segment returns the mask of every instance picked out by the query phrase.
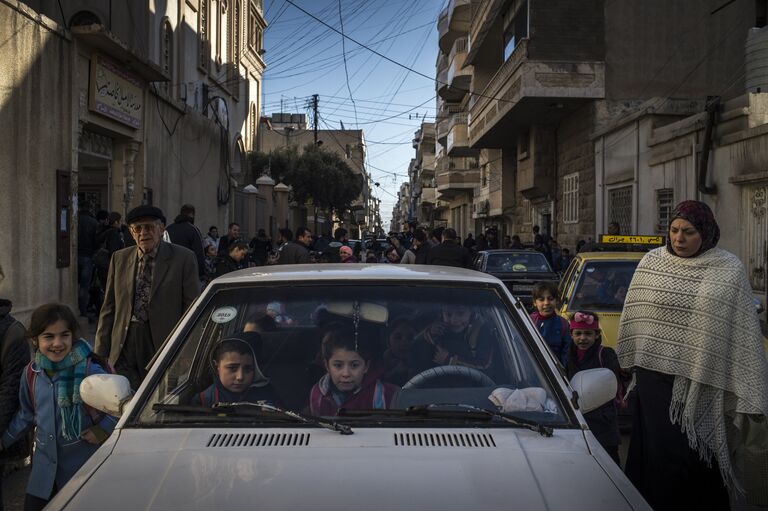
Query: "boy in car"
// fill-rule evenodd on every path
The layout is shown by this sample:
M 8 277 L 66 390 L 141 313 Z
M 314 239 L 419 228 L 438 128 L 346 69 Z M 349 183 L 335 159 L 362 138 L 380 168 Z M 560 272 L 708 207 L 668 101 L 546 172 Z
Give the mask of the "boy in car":
M 434 322 L 418 335 L 408 362 L 413 375 L 434 367 L 449 365 L 461 365 L 482 371 L 493 379 L 499 374 L 494 335 L 490 327 L 479 319 L 469 306 L 459 304 L 443 306 L 440 319 Z

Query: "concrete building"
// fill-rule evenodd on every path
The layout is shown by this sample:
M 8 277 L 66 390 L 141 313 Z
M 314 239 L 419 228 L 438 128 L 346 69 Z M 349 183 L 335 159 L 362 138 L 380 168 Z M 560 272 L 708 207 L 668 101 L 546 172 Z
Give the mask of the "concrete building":
M 438 225 L 454 227 L 462 238 L 474 230 L 473 208 L 475 188 L 480 185 L 479 150 L 470 147 L 468 135 L 468 116 L 470 97 L 470 86 L 473 74 L 471 67 L 467 67 L 468 40 L 471 17 L 470 0 L 451 0 L 438 19 L 438 41 L 439 49 L 436 66 L 437 111 L 436 138 L 440 147 L 436 148 L 435 165 L 437 192 L 442 203 L 436 205 L 434 223 Z
M 0 203 L 0 243 L 20 249 L 0 253 L 0 262 L 5 274 L 1 294 L 14 300 L 16 313 L 23 319 L 37 305 L 54 300 L 76 304 L 77 276 L 77 212 L 82 204 L 123 214 L 141 203 L 161 206 L 171 223 L 184 202 L 197 206 L 196 220 L 204 231 L 210 225 L 224 226 L 235 217 L 236 192 L 240 187 L 245 153 L 254 143 L 258 126 L 260 83 L 265 64 L 262 58 L 262 33 L 265 27 L 261 0 L 189 0 L 182 2 L 103 2 L 95 0 L 33 1 L 2 0 L 0 14 L 4 45 L 0 63 L 0 120 L 8 129 L 0 142 L 0 181 L 4 182 Z
M 413 145 L 415 152 L 415 157 L 412 161 L 412 165 L 409 169 L 409 179 L 411 186 L 412 202 L 410 220 L 416 220 L 420 225 L 433 227 L 435 222 L 435 210 L 440 206 L 437 191 L 437 182 L 435 174 L 435 152 L 436 142 L 435 123 L 422 123 L 420 127 L 414 134 Z
M 652 98 L 675 99 L 669 106 L 677 115 L 659 114 L 652 120 L 656 128 L 686 116 L 686 106 L 698 105 L 709 95 L 738 95 L 743 86 L 744 47 L 748 29 L 761 21 L 756 2 L 736 0 L 718 9 L 713 3 L 690 0 L 678 2 L 648 2 L 585 0 L 473 0 L 468 31 L 471 44 L 464 59 L 464 70 L 471 69 L 471 92 L 468 103 L 468 146 L 480 152 L 481 184 L 474 192 L 475 216 L 481 211 L 503 223 L 507 231 L 530 241 L 533 224 L 558 239 L 562 246 L 573 247 L 579 239 L 593 238 L 612 221 L 618 221 L 626 232 L 639 226 L 632 222 L 632 208 L 639 202 L 636 180 L 630 156 L 611 146 L 624 165 L 601 181 L 596 180 L 597 137 L 621 118 Z M 459 7 L 460 1 L 450 2 L 448 12 Z
M 302 224 L 314 226 L 316 231 L 332 232 L 335 227 L 344 226 L 350 233 L 350 238 L 359 238 L 362 233 L 370 231 L 376 223 L 374 216 L 373 198 L 371 194 L 372 179 L 366 168 L 366 148 L 363 130 L 339 130 L 317 129 L 317 143 L 324 149 L 334 152 L 347 162 L 353 172 L 359 176 L 362 182 L 362 191 L 360 197 L 353 203 L 349 217 L 334 220 L 319 212 L 316 219 L 313 211 L 307 211 L 302 220 L 302 213 L 296 213 L 292 228 Z M 315 144 L 315 130 L 307 128 L 306 116 L 302 114 L 276 113 L 266 119 L 259 136 L 258 149 L 265 153 L 279 149 L 292 147 L 301 152 L 306 146 Z M 293 205 L 293 211 L 298 212 L 304 205 Z
M 768 93 L 748 93 L 723 102 L 710 103 L 710 115 L 702 102 L 681 102 L 650 100 L 614 122 L 595 136 L 596 181 L 598 189 L 608 188 L 608 202 L 599 206 L 598 217 L 605 215 L 604 209 L 616 208 L 611 197 L 611 182 L 622 173 L 630 176 L 632 196 L 637 197 L 626 204 L 625 226 L 628 231 L 665 235 L 672 207 L 682 200 L 694 198 L 707 202 L 715 213 L 721 232 L 719 246 L 738 255 L 745 265 L 756 297 L 766 304 L 768 253 L 768 162 Z M 768 76 L 750 88 L 754 90 L 768 88 Z M 762 29 L 764 37 L 768 40 L 768 29 Z M 768 44 L 762 51 L 768 54 Z

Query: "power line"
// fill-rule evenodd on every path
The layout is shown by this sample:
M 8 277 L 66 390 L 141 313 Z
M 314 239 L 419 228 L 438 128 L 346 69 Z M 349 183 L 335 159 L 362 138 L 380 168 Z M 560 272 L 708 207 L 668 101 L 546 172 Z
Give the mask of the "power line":
M 345 35 L 338 30 L 299 6 L 291 0 L 285 0 L 286 2 L 328 28 L 340 34 L 351 41 L 384 59 L 398 66 L 415 74 L 430 80 L 441 85 L 451 85 L 448 83 L 437 80 L 435 76 L 431 76 L 411 68 L 387 56 L 349 36 Z M 515 101 L 506 99 L 502 97 L 487 96 L 480 93 L 473 92 L 467 89 L 452 87 L 457 90 L 468 94 L 501 102 L 509 103 Z
M 354 109 L 355 120 L 357 125 L 357 111 L 355 102 L 349 82 L 349 78 L 347 61 L 345 45 L 344 28 L 341 4 L 341 0 L 338 0 L 338 8 L 340 23 L 342 39 L 342 52 L 343 56 L 344 66 L 346 81 L 346 85 L 349 92 L 349 97 Z

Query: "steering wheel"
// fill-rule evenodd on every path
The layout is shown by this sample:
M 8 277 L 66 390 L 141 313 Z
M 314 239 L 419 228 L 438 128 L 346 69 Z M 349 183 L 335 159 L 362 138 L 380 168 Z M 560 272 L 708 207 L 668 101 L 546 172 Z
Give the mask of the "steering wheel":
M 456 386 L 454 382 L 457 380 L 468 383 L 470 387 L 495 387 L 496 385 L 494 381 L 484 373 L 476 369 L 465 366 L 455 365 L 444 365 L 425 370 L 416 375 L 403 385 L 402 390 L 416 389 L 437 388 L 449 386 Z M 451 383 L 451 385 L 446 385 L 446 383 Z

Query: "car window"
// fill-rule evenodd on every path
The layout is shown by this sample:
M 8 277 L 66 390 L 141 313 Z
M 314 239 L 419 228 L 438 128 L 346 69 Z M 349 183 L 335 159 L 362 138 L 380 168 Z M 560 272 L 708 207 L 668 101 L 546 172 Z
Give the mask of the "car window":
M 532 252 L 530 253 L 506 253 L 496 254 L 492 253 L 488 255 L 486 267 L 486 271 L 491 272 L 550 272 L 552 271 L 545 257 L 539 253 Z
M 572 259 L 561 280 L 558 287 L 558 297 L 561 303 L 564 303 L 565 294 L 570 286 L 580 262 L 581 261 L 577 258 Z
M 337 414 L 334 403 L 349 401 L 353 407 L 401 409 L 416 405 L 465 404 L 495 410 L 507 406 L 517 406 L 521 400 L 510 396 L 517 391 L 535 396 L 536 402 L 514 411 L 552 424 L 568 422 L 560 397 L 550 384 L 552 376 L 533 354 L 530 335 L 524 321 L 514 322 L 506 299 L 494 289 L 433 285 L 338 284 L 329 285 L 251 286 L 216 290 L 210 297 L 186 332 L 172 358 L 162 364 L 162 375 L 143 404 L 137 422 L 144 425 L 218 420 L 209 416 L 159 410 L 155 404 L 196 406 L 211 405 L 211 399 L 234 400 L 253 391 L 253 400 L 264 400 L 290 410 L 324 416 Z M 244 388 L 232 390 L 222 360 L 245 360 L 252 366 Z M 367 368 L 362 374 L 351 373 L 358 356 Z M 224 350 L 228 345 L 249 346 L 237 353 Z
M 622 311 L 627 290 L 639 261 L 635 260 L 619 261 L 597 261 L 586 262 L 580 273 L 572 296 L 568 305 L 569 310 L 575 310 L 582 309 L 598 311 Z

